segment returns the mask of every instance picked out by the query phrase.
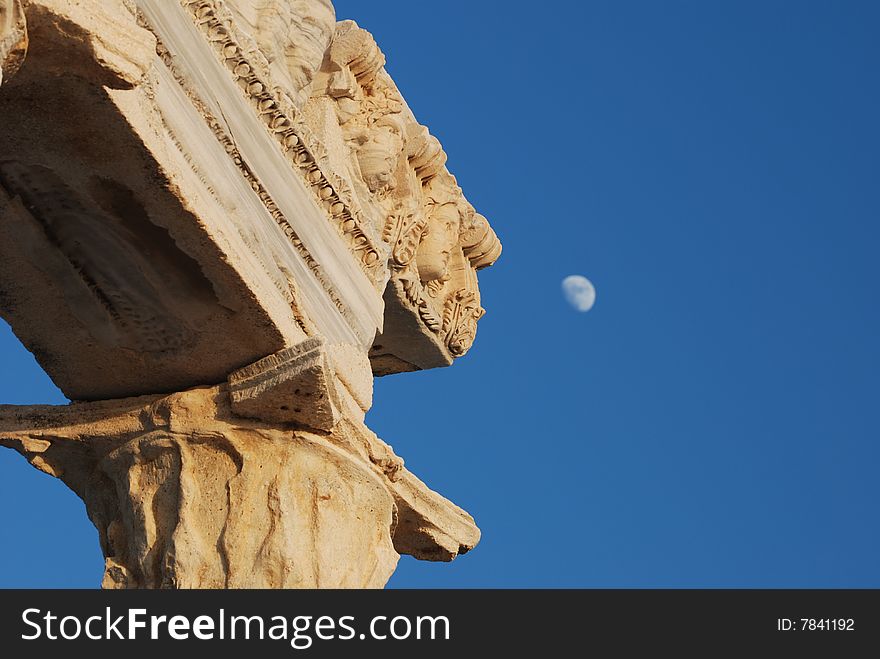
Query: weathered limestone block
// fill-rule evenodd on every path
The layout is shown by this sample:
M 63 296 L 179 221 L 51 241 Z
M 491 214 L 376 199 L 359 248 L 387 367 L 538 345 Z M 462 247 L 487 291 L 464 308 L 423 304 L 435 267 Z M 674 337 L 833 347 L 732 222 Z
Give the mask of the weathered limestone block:
M 98 2 L 72 2 L 68 0 L 27 0 L 25 4 L 31 48 L 28 53 L 29 68 L 39 68 L 44 74 L 67 77 L 73 75 L 116 89 L 128 89 L 139 84 L 148 71 L 155 56 L 156 39 L 153 35 L 139 27 L 127 0 L 102 0 Z
M 229 381 L 232 408 L 236 415 L 280 423 L 298 423 L 324 430 L 331 430 L 343 417 L 342 403 L 337 389 L 335 372 L 330 362 L 323 340 L 316 336 L 298 345 L 267 357 L 251 365 L 230 374 Z
M 17 450 L 39 469 L 61 479 L 84 500 L 106 556 L 105 588 L 147 587 L 204 588 L 382 587 L 393 572 L 400 552 L 431 560 L 450 560 L 476 546 L 480 536 L 471 516 L 431 491 L 404 468 L 401 460 L 360 422 L 346 421 L 329 434 L 234 417 L 226 387 L 198 389 L 166 397 L 148 397 L 56 407 L 0 407 L 0 444 Z
M 117 491 L 137 493 L 121 503 L 114 496 L 92 503 L 97 509 L 116 509 L 107 527 L 107 564 L 104 587 L 247 588 L 374 588 L 384 586 L 399 560 L 390 536 L 396 510 L 392 498 L 375 473 L 326 442 L 306 436 L 290 436 L 279 431 L 232 431 L 219 436 L 204 431 L 186 434 L 152 431 L 116 448 L 100 462 L 99 472 L 113 483 Z M 105 495 L 113 490 L 98 490 Z
M 372 402 L 374 376 L 450 365 L 470 350 L 484 312 L 476 272 L 496 262 L 502 246 L 488 222 L 463 196 L 439 141 L 418 122 L 385 69 L 385 58 L 374 38 L 352 21 L 337 22 L 330 0 L 0 0 L 0 314 L 73 404 L 61 407 L 0 408 L 0 444 L 16 449 L 35 466 L 62 479 L 84 499 L 107 558 L 106 587 L 377 587 L 385 584 L 402 552 L 427 560 L 450 560 L 476 546 L 480 534 L 470 515 L 427 488 L 363 422 Z
M 346 415 L 362 420 L 372 403 L 373 380 L 370 363 L 365 355 L 345 345 L 328 345 L 321 337 L 313 337 L 230 374 L 229 385 L 233 412 L 239 416 L 283 423 L 292 423 L 323 430 L 332 430 Z

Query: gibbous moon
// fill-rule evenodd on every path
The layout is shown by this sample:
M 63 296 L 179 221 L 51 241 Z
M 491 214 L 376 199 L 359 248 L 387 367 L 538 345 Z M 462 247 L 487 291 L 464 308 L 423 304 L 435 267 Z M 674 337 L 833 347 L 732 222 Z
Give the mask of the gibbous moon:
M 562 288 L 565 298 L 571 305 L 575 309 L 580 312 L 587 312 L 592 308 L 595 302 L 596 292 L 592 283 L 585 277 L 578 275 L 572 275 L 565 278 L 562 282 Z

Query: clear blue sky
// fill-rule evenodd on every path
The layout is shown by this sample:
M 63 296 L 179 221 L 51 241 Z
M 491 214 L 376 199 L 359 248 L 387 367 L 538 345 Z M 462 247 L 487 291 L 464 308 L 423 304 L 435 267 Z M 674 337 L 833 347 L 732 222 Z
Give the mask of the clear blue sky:
M 880 96 L 878 85 L 880 2 L 575 0 L 550 3 L 480 0 L 434 2 L 337 0 L 337 12 L 372 31 L 388 57 L 389 69 L 417 115 L 444 142 L 452 170 L 476 207 L 491 219 L 506 248 L 502 261 L 480 276 L 486 314 L 473 352 L 450 369 L 379 379 L 370 424 L 424 481 L 474 514 L 485 536 L 477 550 L 448 566 L 403 559 L 391 585 L 401 587 L 706 587 L 880 587 L 878 395 L 880 391 L 880 243 Z M 80 503 L 66 488 L 4 449 L 0 461 L 0 586 L 98 586 L 103 566 L 95 534 Z M 0 403 L 63 402 L 60 395 L 4 326 L 0 330 Z M 599 298 L 593 311 L 579 315 L 563 301 L 559 282 L 568 274 L 584 274 L 595 282 Z

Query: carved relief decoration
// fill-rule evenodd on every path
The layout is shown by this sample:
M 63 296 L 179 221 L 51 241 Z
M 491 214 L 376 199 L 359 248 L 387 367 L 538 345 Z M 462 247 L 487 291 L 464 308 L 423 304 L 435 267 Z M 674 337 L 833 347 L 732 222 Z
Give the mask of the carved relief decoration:
M 385 282 L 380 252 L 385 252 L 369 234 L 356 201 L 344 181 L 331 173 L 331 168 L 322 165 L 322 148 L 304 123 L 298 119 L 295 102 L 283 88 L 272 84 L 273 78 L 265 56 L 259 56 L 259 50 L 249 36 L 239 31 L 233 24 L 231 11 L 220 0 L 180 0 L 181 4 L 191 15 L 195 24 L 204 35 L 270 133 L 277 142 L 295 169 L 299 171 L 315 196 L 316 202 L 323 208 L 368 277 L 377 287 Z M 239 165 L 269 211 L 313 270 L 316 266 L 288 222 L 280 217 L 279 211 L 236 150 L 233 140 L 223 131 L 221 123 L 206 110 L 203 103 L 197 103 L 208 122 L 235 161 Z M 174 54 L 161 44 L 158 49 L 163 62 L 173 70 Z M 177 73 L 178 82 L 187 89 L 187 82 Z M 147 21 L 141 16 L 141 21 L 149 28 Z
M 475 340 L 477 323 L 486 311 L 480 306 L 478 296 L 473 290 L 461 289 L 447 297 L 443 321 L 443 331 L 446 336 L 447 345 L 453 356 L 458 357 L 464 355 L 470 348 Z
M 445 166 L 447 157 L 438 140 L 415 120 L 390 78 L 383 72 L 384 57 L 370 34 L 351 21 L 340 22 L 320 75 L 315 78 L 314 93 L 332 98 L 336 104 L 337 117 L 364 184 L 387 217 L 382 237 L 391 247 L 392 278 L 398 280 L 406 303 L 454 358 L 465 354 L 473 342 L 477 322 L 484 312 L 480 306 L 476 277 L 450 272 L 450 261 L 463 260 L 472 273 L 495 262 L 501 253 L 501 245 L 485 217 L 476 213 Z
M 492 264 L 500 256 L 501 245 L 485 217 L 476 213 L 445 166 L 447 157 L 438 140 L 415 120 L 384 68 L 385 58 L 372 36 L 351 21 L 339 22 L 332 35 L 325 34 L 332 8 L 323 0 L 313 3 L 261 0 L 179 0 L 290 162 L 300 174 L 376 289 L 385 287 L 388 267 L 404 292 L 404 302 L 454 358 L 468 350 L 480 313 L 463 301 L 462 289 L 479 299 L 476 277 L 453 275 L 448 267 L 451 260 L 465 260 L 472 272 Z M 344 305 L 299 237 L 242 157 L 218 117 L 213 117 L 178 73 L 177 78 L 259 198 L 344 315 Z M 325 145 L 317 139 L 301 111 L 308 85 L 313 97 L 332 99 L 354 177 L 348 180 L 330 164 Z M 361 205 L 379 207 L 385 225 L 374 230 Z M 454 318 L 468 318 L 466 330 L 442 322 L 450 307 L 459 308 L 470 310 L 453 313 Z M 174 54 L 159 43 L 161 60 L 174 72 Z M 319 68 L 315 68 L 320 48 L 326 48 Z

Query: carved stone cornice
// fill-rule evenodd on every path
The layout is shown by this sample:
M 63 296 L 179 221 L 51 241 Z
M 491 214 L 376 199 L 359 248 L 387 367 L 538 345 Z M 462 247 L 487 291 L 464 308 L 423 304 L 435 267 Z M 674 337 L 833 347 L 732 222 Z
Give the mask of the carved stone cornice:
M 270 134 L 306 183 L 375 287 L 384 288 L 389 267 L 393 278 L 399 278 L 405 294 L 398 299 L 424 326 L 428 340 L 435 341 L 451 359 L 463 355 L 470 348 L 477 321 L 465 341 L 454 339 L 441 320 L 462 289 L 479 298 L 476 276 L 449 274 L 449 261 L 464 259 L 474 271 L 491 265 L 500 255 L 501 245 L 485 218 L 475 211 L 446 167 L 447 157 L 438 140 L 415 119 L 384 68 L 385 58 L 372 36 L 350 20 L 339 23 L 313 84 L 313 98 L 331 98 L 336 108 L 340 130 L 351 151 L 352 174 L 367 190 L 358 192 L 347 175 L 331 164 L 326 145 L 317 137 L 289 91 L 280 86 L 254 38 L 236 28 L 230 8 L 220 0 L 179 0 Z M 194 97 L 210 127 L 279 226 L 314 273 L 343 316 L 348 312 L 330 281 L 239 152 L 222 122 Z M 362 206 L 374 207 L 385 220 L 383 227 L 372 227 Z M 167 66 L 174 72 L 174 55 L 160 44 L 160 55 Z M 178 82 L 187 89 L 187 79 L 177 75 Z
M 180 0 L 181 5 L 188 10 L 195 24 L 211 44 L 220 61 L 224 64 L 250 104 L 278 143 L 295 169 L 300 172 L 311 189 L 319 205 L 323 207 L 367 275 L 378 287 L 384 283 L 380 251 L 366 226 L 356 202 L 342 179 L 332 174 L 329 167 L 321 165 L 321 149 L 305 124 L 297 120 L 297 113 L 289 97 L 278 87 L 272 84 L 270 74 L 259 61 L 248 57 L 247 50 L 240 42 L 247 38 L 239 34 L 232 22 L 230 13 L 220 0 Z
M 465 354 L 473 342 L 477 321 L 482 315 L 475 271 L 490 265 L 500 256 L 501 245 L 486 219 L 475 211 L 446 167 L 447 157 L 438 140 L 416 121 L 390 77 L 383 71 L 384 57 L 372 37 L 351 21 L 340 22 L 320 75 L 315 78 L 315 95 L 331 98 L 336 104 L 337 116 L 358 171 L 369 192 L 369 201 L 381 207 L 386 219 L 381 238 L 391 246 L 391 279 L 400 283 L 389 287 L 402 293 L 389 302 L 403 305 L 423 324 L 426 340 L 435 341 L 450 360 Z M 449 265 L 458 264 L 454 272 Z
M 337 24 L 330 0 L 0 0 L 0 205 L 0 314 L 72 404 L 0 409 L 0 445 L 16 449 L 37 468 L 65 481 L 84 501 L 106 555 L 104 587 L 381 587 L 403 552 L 425 560 L 450 560 L 476 546 L 481 534 L 469 514 L 429 490 L 363 422 L 373 400 L 374 375 L 448 365 L 471 348 L 482 309 L 476 271 L 493 263 L 502 249 L 486 219 L 475 212 L 446 166 L 447 158 L 439 141 L 417 122 L 384 67 L 384 56 L 372 36 L 350 21 Z M 10 82 L 9 77 L 20 65 L 30 38 L 27 62 Z
M 259 198 L 268 212 L 320 283 L 325 292 L 342 315 L 347 316 L 350 312 L 340 297 L 335 287 L 321 265 L 317 262 L 306 247 L 296 231 L 251 169 L 221 121 L 211 113 L 196 91 L 191 87 L 188 80 L 179 72 L 172 55 L 165 45 L 157 38 L 157 54 L 204 118 L 207 124 L 230 158 L 239 169 L 242 175 Z M 298 321 L 302 327 L 308 323 L 308 319 L 298 313 Z M 287 142 L 291 144 L 299 140 L 298 135 L 287 136 Z M 146 19 L 141 15 L 140 20 L 148 27 Z M 291 299 L 292 304 L 296 303 L 295 299 Z

